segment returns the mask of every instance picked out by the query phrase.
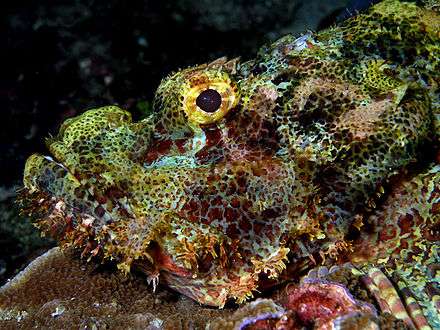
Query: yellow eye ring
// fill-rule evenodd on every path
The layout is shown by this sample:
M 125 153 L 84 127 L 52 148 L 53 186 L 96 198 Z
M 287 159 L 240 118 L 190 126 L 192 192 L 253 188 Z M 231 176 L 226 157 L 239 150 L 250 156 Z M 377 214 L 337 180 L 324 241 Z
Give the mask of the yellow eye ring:
M 189 121 L 195 124 L 210 124 L 218 121 L 224 117 L 231 109 L 237 105 L 238 101 L 238 93 L 235 85 L 226 74 L 222 74 L 221 76 L 213 77 L 206 76 L 205 79 L 201 79 L 184 93 L 183 106 Z M 219 102 L 214 106 L 210 105 L 205 108 L 201 102 L 201 98 L 206 94 L 207 98 L 212 97 L 216 98 L 217 93 L 220 97 L 220 100 L 207 100 L 215 103 Z M 207 93 L 209 90 L 209 96 Z

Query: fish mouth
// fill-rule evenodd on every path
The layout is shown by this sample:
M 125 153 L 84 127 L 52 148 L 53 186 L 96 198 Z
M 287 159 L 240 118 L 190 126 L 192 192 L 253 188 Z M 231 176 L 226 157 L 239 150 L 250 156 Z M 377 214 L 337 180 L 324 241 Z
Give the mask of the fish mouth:
M 35 224 L 44 233 L 58 240 L 61 246 L 78 248 L 84 258 L 97 257 L 101 260 L 115 259 L 119 269 L 126 272 L 139 267 L 152 279 L 160 274 L 162 281 L 172 288 L 204 304 L 215 306 L 223 306 L 227 298 L 232 296 L 243 299 L 257 287 L 257 274 L 262 271 L 259 262 L 254 263 L 246 256 L 257 256 L 257 260 L 268 260 L 273 251 L 259 249 L 273 234 L 275 242 L 281 242 L 283 218 L 288 206 L 281 189 L 286 189 L 296 182 L 290 168 L 280 161 L 266 159 L 256 162 L 239 161 L 211 167 L 174 165 L 167 168 L 165 163 L 158 162 L 149 167 L 133 162 L 133 172 L 119 173 L 119 177 L 129 177 L 131 185 L 122 186 L 122 181 L 111 182 L 114 178 L 106 177 L 104 171 L 96 171 L 89 177 L 83 172 L 75 172 L 54 157 L 35 154 L 28 159 L 24 173 L 25 197 L 30 205 L 29 211 L 36 216 Z M 150 182 L 148 188 L 142 192 L 141 198 L 147 204 L 154 200 L 152 204 L 142 209 L 138 202 L 139 185 L 135 181 Z M 157 197 L 171 184 L 169 201 Z M 244 265 L 249 273 L 246 281 L 236 275 Z M 201 293 L 193 287 L 210 290 L 209 298 Z M 261 242 L 253 244 L 252 235 L 260 237 Z M 282 257 L 274 269 L 282 269 L 283 261 Z M 276 246 L 281 251 L 287 251 L 280 244 Z M 272 221 L 277 224 L 276 228 L 271 227 Z M 221 296 L 214 296 L 221 291 Z

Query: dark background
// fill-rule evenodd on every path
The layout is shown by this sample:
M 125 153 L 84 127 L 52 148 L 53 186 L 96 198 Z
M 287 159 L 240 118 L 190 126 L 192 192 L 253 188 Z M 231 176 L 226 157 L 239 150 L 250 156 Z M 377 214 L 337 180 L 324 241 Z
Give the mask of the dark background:
M 225 55 L 229 57 L 241 56 L 243 60 L 252 58 L 260 46 L 288 33 L 299 35 L 308 29 L 315 30 L 333 23 L 336 16 L 343 12 L 348 0 L 267 0 L 263 1 L 243 0 L 178 0 L 174 1 L 132 0 L 110 0 L 30 1 L 4 1 L 1 10 L 1 52 L 0 101 L 1 108 L 0 171 L 0 283 L 23 267 L 28 261 L 53 243 L 48 240 L 42 240 L 26 218 L 20 216 L 14 204 L 16 191 L 20 186 L 25 159 L 33 152 L 45 153 L 44 138 L 56 132 L 57 127 L 67 118 L 78 114 L 89 108 L 109 104 L 117 104 L 131 112 L 136 120 L 149 111 L 154 92 L 161 79 L 171 71 L 191 65 L 204 63 Z

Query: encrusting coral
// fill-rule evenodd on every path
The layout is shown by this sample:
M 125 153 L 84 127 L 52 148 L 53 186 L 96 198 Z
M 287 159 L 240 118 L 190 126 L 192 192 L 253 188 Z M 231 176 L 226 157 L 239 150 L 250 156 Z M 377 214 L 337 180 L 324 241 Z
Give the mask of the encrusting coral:
M 383 315 L 378 319 L 372 305 L 354 299 L 344 286 L 327 280 L 318 280 L 310 275 L 304 279 L 304 283 L 284 288 L 272 294 L 270 299 L 258 299 L 245 305 L 237 310 L 233 306 L 223 309 L 215 309 L 200 305 L 184 296 L 170 292 L 159 286 L 154 294 L 141 276 L 134 274 L 124 276 L 113 269 L 111 265 L 104 266 L 84 261 L 71 248 L 63 251 L 59 248 L 53 248 L 33 261 L 27 268 L 0 289 L 0 328 L 5 329 L 49 328 L 54 329 L 76 328 L 85 329 L 116 329 L 121 328 L 144 329 L 231 329 L 282 329 L 300 329 L 305 326 L 323 329 L 330 324 L 350 321 L 350 325 L 379 324 L 396 324 L 402 329 L 406 328 L 403 323 L 398 324 L 397 319 Z
M 204 308 L 188 298 L 158 288 L 154 294 L 142 277 L 131 275 L 125 276 L 110 267 L 103 267 L 98 264 L 88 263 L 81 259 L 71 250 L 63 251 L 59 248 L 53 248 L 35 260 L 23 271 L 0 289 L 0 329 L 20 329 L 39 328 L 62 329 L 115 329 L 119 328 L 148 329 L 204 328 L 207 321 L 228 313 L 227 309 L 222 310 Z
M 262 49 L 254 60 L 243 62 L 222 58 L 211 63 L 180 70 L 164 79 L 156 92 L 153 115 L 134 123 L 129 113 L 115 106 L 93 109 L 64 122 L 57 135 L 46 142 L 52 156 L 32 155 L 27 161 L 21 198 L 23 212 L 31 216 L 42 232 L 57 239 L 62 247 L 76 247 L 86 259 L 115 260 L 118 268 L 127 273 L 134 269 L 142 270 L 155 289 L 158 281 L 203 304 L 222 307 L 230 299 L 242 304 L 261 288 L 280 283 L 321 263 L 328 266 L 351 260 L 378 302 L 381 311 L 394 313 L 409 326 L 439 326 L 438 246 L 440 166 L 438 153 L 440 118 L 438 90 L 440 40 L 439 36 L 440 16 L 434 6 L 425 7 L 403 1 L 385 0 L 361 14 L 323 32 L 306 34 L 298 38 L 287 36 Z

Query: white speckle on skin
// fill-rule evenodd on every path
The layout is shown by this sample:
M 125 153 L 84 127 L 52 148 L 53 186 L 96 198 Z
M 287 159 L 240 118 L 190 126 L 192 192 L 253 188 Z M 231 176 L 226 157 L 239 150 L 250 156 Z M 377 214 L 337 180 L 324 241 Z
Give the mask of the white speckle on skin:
M 54 312 L 50 315 L 54 318 L 59 316 L 63 314 L 65 310 L 65 307 L 61 305 L 60 305 L 56 307 Z
M 307 32 L 307 33 L 294 40 L 294 48 L 292 48 L 296 51 L 301 51 L 308 47 L 307 42 L 311 37 L 312 33 L 311 32 Z

